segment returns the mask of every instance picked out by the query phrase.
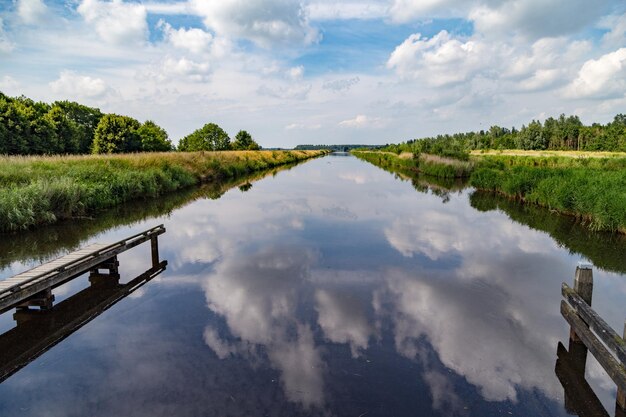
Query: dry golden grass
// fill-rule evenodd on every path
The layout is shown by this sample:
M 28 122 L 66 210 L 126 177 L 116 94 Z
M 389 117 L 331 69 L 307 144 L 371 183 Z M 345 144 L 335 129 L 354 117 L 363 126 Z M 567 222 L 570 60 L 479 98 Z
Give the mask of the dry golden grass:
M 626 158 L 626 152 L 615 152 L 567 151 L 545 150 L 474 150 L 470 152 L 472 156 L 491 156 L 495 155 L 514 156 L 552 157 L 556 156 L 561 157 L 584 158 Z

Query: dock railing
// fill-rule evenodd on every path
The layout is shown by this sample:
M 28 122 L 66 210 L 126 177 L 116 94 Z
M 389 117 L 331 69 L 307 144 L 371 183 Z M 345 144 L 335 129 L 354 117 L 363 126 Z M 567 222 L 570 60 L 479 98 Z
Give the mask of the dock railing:
M 580 262 L 576 270 L 574 284 L 574 288 L 570 288 L 566 283 L 562 283 L 562 294 L 564 298 L 561 302 L 561 313 L 570 326 L 569 351 L 560 342 L 557 351 L 556 373 L 565 389 L 565 407 L 571 412 L 575 412 L 581 416 L 603 416 L 608 414 L 585 380 L 585 371 L 587 352 L 591 352 L 598 362 L 611 378 L 617 386 L 615 413 L 616 417 L 626 417 L 626 341 L 626 323 L 623 330 L 623 336 L 619 335 L 610 325 L 591 308 L 593 289 L 593 272 L 591 264 Z

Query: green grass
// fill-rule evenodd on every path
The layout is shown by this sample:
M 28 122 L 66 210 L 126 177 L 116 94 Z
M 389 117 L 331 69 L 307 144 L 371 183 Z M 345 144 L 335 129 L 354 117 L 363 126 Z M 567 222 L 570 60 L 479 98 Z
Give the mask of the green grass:
M 249 186 L 256 181 L 269 175 L 276 175 L 279 171 L 291 169 L 296 163 L 282 165 L 268 169 L 254 172 L 244 175 L 219 181 L 212 181 L 196 186 L 189 187 L 169 193 L 158 198 L 133 200 L 111 208 L 99 211 L 96 216 L 57 222 L 53 224 L 12 233 L 0 240 L 0 270 L 15 261 L 35 261 L 41 263 L 84 246 L 86 241 L 104 231 L 116 227 L 130 225 L 170 213 L 199 199 L 218 199 L 227 191 L 235 187 Z
M 528 156 L 507 156 L 483 156 L 476 162 L 476 167 L 471 176 L 470 184 L 478 189 L 499 193 L 522 202 L 535 204 L 557 212 L 574 216 L 580 219 L 593 230 L 602 231 L 618 231 L 626 234 L 626 158 L 576 158 L 552 156 L 548 157 Z
M 501 154 L 492 152 L 473 153 L 469 162 L 423 154 L 416 157 L 409 153 L 396 154 L 391 152 L 353 151 L 354 155 L 381 167 L 392 169 L 407 169 L 440 178 L 470 178 L 470 184 L 478 190 L 494 192 L 523 203 L 534 204 L 556 212 L 576 217 L 592 230 L 626 233 L 626 158 L 621 154 L 606 154 L 592 155 L 588 153 L 558 152 L 553 151 L 545 154 L 526 152 Z
M 213 181 L 221 181 L 281 165 L 295 162 L 324 154 L 324 151 L 233 151 L 226 152 L 160 153 L 116 155 L 48 157 L 0 157 L 0 231 L 5 232 L 25 229 L 66 219 L 93 215 L 101 210 L 117 206 L 132 200 L 154 198 L 196 184 Z

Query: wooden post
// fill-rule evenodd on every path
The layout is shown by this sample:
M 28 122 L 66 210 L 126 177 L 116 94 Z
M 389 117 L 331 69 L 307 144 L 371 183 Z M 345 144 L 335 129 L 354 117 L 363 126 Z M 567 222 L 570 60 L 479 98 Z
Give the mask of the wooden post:
M 158 239 L 158 235 L 157 237 L 156 235 L 151 237 L 151 245 L 152 263 L 152 267 L 156 269 L 159 265 L 159 258 Z
M 626 417 L 626 390 L 618 388 L 616 402 L 616 411 L 615 413 L 616 417 Z M 626 340 L 626 320 L 624 324 L 623 335 L 623 339 Z
M 570 327 L 570 336 L 568 346 L 568 350 L 572 359 L 572 374 L 574 378 L 581 381 L 585 381 L 585 375 L 586 361 L 588 350 L 576 333 L 573 327 Z M 587 263 L 579 262 L 575 272 L 574 287 L 574 291 L 589 305 L 591 306 L 593 286 L 593 279 L 592 266 Z M 569 413 L 574 408 L 570 398 L 565 394 L 564 401 L 565 408 Z
M 575 273 L 574 290 L 590 307 L 592 302 L 593 284 L 593 274 L 592 265 L 588 263 L 579 262 Z M 570 330 L 570 340 L 576 342 L 580 342 L 579 338 L 576 334 L 572 327 Z
M 29 309 L 29 307 L 39 307 L 40 310 L 49 310 L 53 308 L 53 304 L 55 297 L 52 293 L 52 288 L 48 288 L 30 297 L 15 307 L 19 309 Z
M 90 270 L 89 281 L 91 285 L 117 285 L 120 279 L 119 268 L 119 262 L 117 256 L 115 256 L 97 265 L 94 269 Z M 100 272 L 101 268 L 108 271 L 104 273 Z

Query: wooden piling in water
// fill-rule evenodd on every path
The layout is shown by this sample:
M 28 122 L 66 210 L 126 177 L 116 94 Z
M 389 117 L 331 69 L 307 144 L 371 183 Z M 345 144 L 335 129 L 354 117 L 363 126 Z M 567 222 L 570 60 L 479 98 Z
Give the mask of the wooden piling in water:
M 626 416 L 626 389 L 622 388 L 618 388 L 616 400 L 616 417 Z M 626 320 L 624 324 L 622 343 L 626 338 Z
M 156 268 L 159 264 L 159 255 L 158 240 L 157 236 L 153 236 L 151 239 L 151 250 L 152 262 L 152 266 Z
M 574 283 L 574 290 L 590 307 L 592 302 L 593 286 L 593 275 L 592 264 L 580 262 L 579 263 L 576 269 Z M 570 340 L 577 342 L 582 342 L 575 332 L 573 326 L 570 329 Z

